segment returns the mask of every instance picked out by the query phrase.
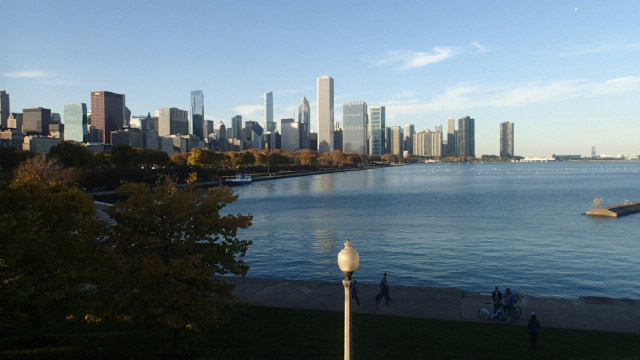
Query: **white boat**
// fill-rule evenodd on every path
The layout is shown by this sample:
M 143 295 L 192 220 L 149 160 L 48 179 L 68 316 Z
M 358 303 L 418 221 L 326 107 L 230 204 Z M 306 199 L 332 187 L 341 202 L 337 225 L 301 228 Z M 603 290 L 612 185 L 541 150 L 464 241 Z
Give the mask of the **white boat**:
M 235 178 L 226 179 L 225 182 L 230 185 L 237 185 L 248 184 L 252 182 L 252 178 L 249 174 L 237 173 L 236 172 Z

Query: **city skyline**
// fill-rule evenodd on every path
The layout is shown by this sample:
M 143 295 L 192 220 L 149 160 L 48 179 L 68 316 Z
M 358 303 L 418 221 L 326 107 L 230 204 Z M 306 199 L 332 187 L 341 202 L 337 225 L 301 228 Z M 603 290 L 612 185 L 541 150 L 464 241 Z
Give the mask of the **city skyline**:
M 190 109 L 186 93 L 199 88 L 207 95 L 206 119 L 227 122 L 236 114 L 263 124 L 263 93 L 274 92 L 274 121 L 293 116 L 301 97 L 316 99 L 314 79 L 326 73 L 335 79 L 335 120 L 342 125 L 342 103 L 361 99 L 371 106 L 386 106 L 387 127 L 415 124 L 417 131 L 469 115 L 476 120 L 476 154 L 499 154 L 499 135 L 495 129 L 505 121 L 518 122 L 517 155 L 532 156 L 556 153 L 589 155 L 593 145 L 602 153 L 640 153 L 637 135 L 640 131 L 640 106 L 636 102 L 640 89 L 640 73 L 635 65 L 640 58 L 640 29 L 634 16 L 640 9 L 640 4 L 628 1 L 613 2 L 480 4 L 464 1 L 429 4 L 408 1 L 402 7 L 381 3 L 321 4 L 295 3 L 276 7 L 258 3 L 248 8 L 232 3 L 157 3 L 153 16 L 175 15 L 168 24 L 145 27 L 134 25 L 147 16 L 148 8 L 143 4 L 85 2 L 70 7 L 42 1 L 4 2 L 3 7 L 16 21 L 0 24 L 3 40 L 0 44 L 0 87 L 10 93 L 12 112 L 39 106 L 63 114 L 65 104 L 90 103 L 90 91 L 103 90 L 125 95 L 132 114 L 145 114 L 164 107 Z M 202 55 L 186 57 L 179 52 L 159 51 L 167 46 L 203 48 Z M 302 12 L 319 14 L 339 5 L 342 11 L 306 19 L 291 15 Z M 385 14 L 386 28 L 371 27 L 372 14 Z M 317 102 L 311 102 L 311 130 L 317 131 Z M 180 26 L 186 15 L 197 17 L 187 26 Z M 233 32 L 226 31 L 239 22 L 247 25 Z M 268 30 L 270 42 L 255 35 Z M 105 14 L 100 17 L 89 16 L 96 12 Z M 204 35 L 193 39 L 193 31 Z M 77 51 L 68 50 L 71 43 Z M 340 23 L 340 27 L 325 26 Z

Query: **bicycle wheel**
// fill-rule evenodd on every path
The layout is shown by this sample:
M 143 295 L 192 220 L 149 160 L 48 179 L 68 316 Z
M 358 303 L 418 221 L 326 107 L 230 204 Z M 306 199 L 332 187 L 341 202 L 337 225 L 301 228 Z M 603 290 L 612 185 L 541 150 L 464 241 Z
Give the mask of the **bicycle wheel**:
M 518 319 L 519 319 L 522 313 L 522 311 L 521 307 L 517 306 L 513 309 L 513 318 Z
M 511 320 L 511 318 L 508 314 L 502 313 L 501 312 L 498 316 L 500 321 L 504 324 L 509 324 Z
M 490 318 L 490 314 L 491 314 L 490 310 L 484 307 L 481 307 L 478 311 L 478 315 L 481 320 L 487 320 Z

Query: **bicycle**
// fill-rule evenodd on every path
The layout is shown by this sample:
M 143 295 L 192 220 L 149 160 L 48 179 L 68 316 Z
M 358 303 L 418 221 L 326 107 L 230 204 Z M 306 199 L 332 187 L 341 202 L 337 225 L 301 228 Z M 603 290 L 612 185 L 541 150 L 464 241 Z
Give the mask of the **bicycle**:
M 480 307 L 478 311 L 478 315 L 481 320 L 492 320 L 499 319 L 502 323 L 506 324 L 510 323 L 511 319 L 509 315 L 505 310 L 502 304 L 495 313 L 491 312 L 488 307 Z M 485 303 L 489 305 L 493 303 Z

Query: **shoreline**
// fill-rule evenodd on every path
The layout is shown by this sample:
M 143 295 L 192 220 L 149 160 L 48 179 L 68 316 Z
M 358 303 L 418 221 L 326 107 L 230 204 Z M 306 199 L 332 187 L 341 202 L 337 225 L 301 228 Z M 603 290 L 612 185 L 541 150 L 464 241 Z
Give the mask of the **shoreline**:
M 530 294 L 520 294 L 520 299 L 516 305 L 522 307 L 523 315 L 518 319 L 513 319 L 511 325 L 526 326 L 530 312 L 536 312 L 543 326 L 548 327 L 631 333 L 640 334 L 640 300 L 588 296 L 575 298 L 536 297 Z M 409 286 L 390 286 L 391 303 L 387 307 L 382 300 L 378 304 L 373 300 L 379 289 L 378 285 L 358 283 L 360 307 L 352 299 L 352 312 L 359 313 L 472 322 L 482 322 L 477 315 L 478 309 L 483 306 L 491 307 L 491 296 L 487 293 L 472 292 L 454 288 L 444 288 Z M 255 305 L 284 308 L 335 311 L 344 311 L 344 289 L 338 278 L 333 282 L 221 276 L 217 277 L 237 286 L 233 292 L 239 299 Z

